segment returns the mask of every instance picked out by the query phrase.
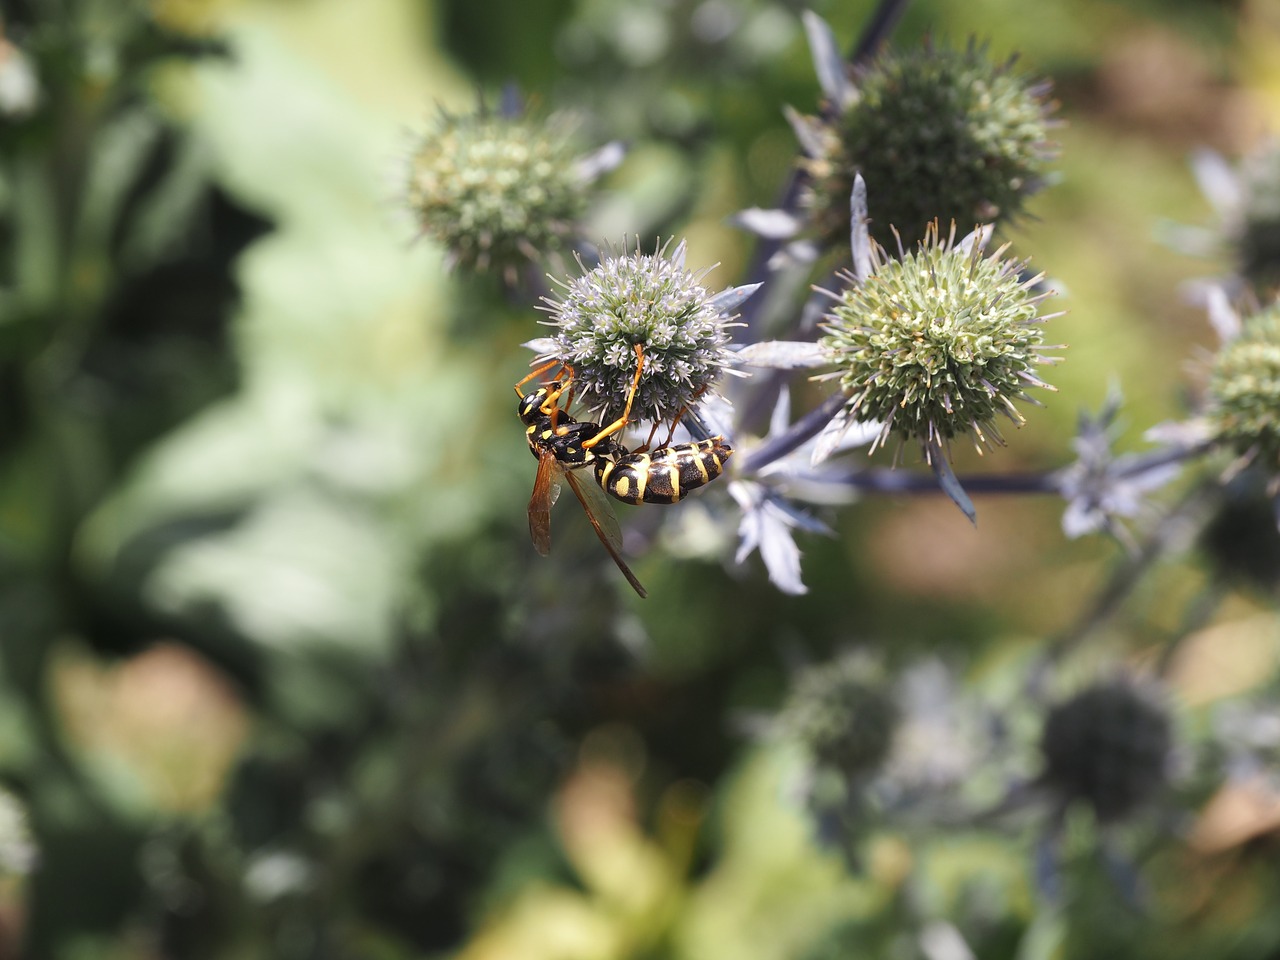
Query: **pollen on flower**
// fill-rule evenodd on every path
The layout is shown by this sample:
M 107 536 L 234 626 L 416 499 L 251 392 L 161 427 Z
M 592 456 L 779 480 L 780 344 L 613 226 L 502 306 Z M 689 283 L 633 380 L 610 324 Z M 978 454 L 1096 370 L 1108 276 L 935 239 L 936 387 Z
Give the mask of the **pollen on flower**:
M 1280 472 L 1280 300 L 1271 307 L 1245 320 L 1241 333 L 1223 346 L 1213 365 L 1209 387 L 1209 417 L 1214 433 L 1221 442 L 1239 453 L 1256 458 L 1266 470 Z
M 579 399 L 604 421 L 620 416 L 637 368 L 636 345 L 643 349 L 643 367 L 633 406 L 632 419 L 667 422 L 708 394 L 733 358 L 728 348 L 735 315 L 731 310 L 746 297 L 742 287 L 714 295 L 702 283 L 707 271 L 691 271 L 685 267 L 685 245 L 681 242 L 669 256 L 665 244 L 650 254 L 626 250 L 606 252 L 598 264 L 571 281 L 557 281 L 564 291 L 560 298 L 544 298 L 555 349 L 543 356 L 572 366 Z
M 1047 84 L 1029 82 L 1011 71 L 1012 61 L 1000 65 L 987 60 L 985 48 L 972 44 L 962 50 L 926 46 L 915 51 L 886 53 L 861 70 L 854 79 L 858 94 L 830 121 L 815 121 L 808 155 L 800 163 L 811 179 L 803 199 L 813 230 L 824 244 L 844 246 L 849 236 L 848 197 L 857 172 L 870 185 L 869 210 L 873 237 L 888 247 L 893 226 L 908 247 L 922 238 L 929 222 L 989 223 L 1016 217 L 1028 197 L 1042 186 L 1043 175 L 1056 150 L 1049 140 L 1051 104 Z
M 875 446 L 882 446 L 890 436 L 919 441 L 927 457 L 957 436 L 972 436 L 978 449 L 1004 441 L 995 420 L 998 414 L 1018 426 L 1025 422 L 1014 401 L 1037 402 L 1025 392 L 1032 387 L 1054 390 L 1035 373 L 1039 366 L 1057 362 L 1058 357 L 1048 356 L 1041 324 L 1051 316 L 1038 314 L 1039 304 L 1053 292 L 1034 292 L 1041 276 L 1023 279 L 1024 261 L 1001 259 L 1007 245 L 985 257 L 980 236 L 967 243 L 956 243 L 954 223 L 948 236 L 942 237 L 933 223 L 917 250 L 892 260 L 873 244 L 873 271 L 862 283 L 847 275 L 848 285 L 826 318 L 821 346 L 837 369 L 821 379 L 838 379 L 848 399 L 844 414 L 857 421 L 884 424 Z
M 406 201 L 423 232 L 444 245 L 454 263 L 467 270 L 498 269 L 510 274 L 519 264 L 553 258 L 571 246 L 587 202 L 589 183 L 582 177 L 566 126 L 556 121 L 545 122 L 483 114 L 459 117 L 442 115 L 435 130 L 423 137 L 411 154 Z

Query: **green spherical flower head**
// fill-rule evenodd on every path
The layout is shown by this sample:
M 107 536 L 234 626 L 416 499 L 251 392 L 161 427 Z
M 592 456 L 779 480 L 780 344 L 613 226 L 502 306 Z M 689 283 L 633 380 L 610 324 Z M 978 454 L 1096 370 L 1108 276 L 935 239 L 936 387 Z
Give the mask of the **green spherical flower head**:
M 1111 681 L 1091 687 L 1054 708 L 1046 721 L 1041 742 L 1045 781 L 1066 799 L 1090 804 L 1101 821 L 1123 818 L 1154 795 L 1165 784 L 1172 734 L 1168 715 L 1151 696 L 1129 682 Z
M 804 745 L 818 766 L 836 771 L 849 778 L 874 772 L 888 755 L 899 718 L 899 710 L 880 671 L 864 659 L 851 657 L 807 668 L 795 678 L 787 704 L 780 718 L 781 729 L 787 736 Z
M 442 116 L 437 129 L 422 140 L 411 156 L 406 200 L 422 231 L 446 247 L 453 262 L 468 270 L 498 269 L 510 275 L 520 264 L 558 255 L 571 245 L 586 204 L 589 183 L 582 175 L 567 134 L 560 124 L 481 114 L 463 117 Z
M 1266 494 L 1254 471 L 1247 471 L 1223 490 L 1223 500 L 1201 533 L 1199 546 L 1212 562 L 1216 573 L 1225 581 L 1273 594 L 1280 588 L 1280 532 L 1277 528 L 1273 499 Z
M 1213 366 L 1209 387 L 1209 418 L 1218 439 L 1240 453 L 1256 457 L 1263 469 L 1273 473 L 1280 472 L 1280 301 L 1263 312 L 1245 320 L 1242 333 L 1223 346 Z
M 1048 140 L 1050 104 L 1046 101 L 1047 84 L 1033 84 L 1013 74 L 1009 64 L 995 65 L 973 44 L 963 50 L 924 48 L 915 51 L 885 54 L 855 76 L 857 98 L 839 115 L 822 127 L 823 151 L 801 162 L 811 179 L 805 199 L 813 227 L 824 245 L 847 246 L 849 233 L 849 198 L 855 174 L 860 172 L 868 186 L 872 236 L 887 247 L 891 242 L 890 225 L 895 227 L 908 248 L 923 238 L 928 222 L 986 223 L 1013 218 L 1022 210 L 1026 198 L 1040 188 L 1045 170 L 1055 151 Z
M 1025 421 L 1014 405 L 1015 399 L 1036 402 L 1025 393 L 1027 386 L 1054 390 L 1033 373 L 1037 366 L 1057 362 L 1045 350 L 1038 306 L 1049 293 L 1034 294 L 1031 289 L 1042 277 L 1019 278 L 1026 261 L 1002 260 L 1005 246 L 984 257 L 980 236 L 957 244 L 953 233 L 941 240 L 934 223 L 916 251 L 894 261 L 873 245 L 871 274 L 861 283 L 847 276 L 850 283 L 827 318 L 820 344 L 838 370 L 826 377 L 837 378 L 849 398 L 845 413 L 860 421 L 878 421 L 884 425 L 878 446 L 894 433 L 903 440 L 919 439 L 926 456 L 958 435 L 972 435 L 979 450 L 991 442 L 1004 442 L 993 420 L 1000 413 L 1019 426 Z
M 733 358 L 728 349 L 735 314 L 729 312 L 749 294 L 751 288 L 736 288 L 713 295 L 701 283 L 707 271 L 693 272 L 685 268 L 685 246 L 683 241 L 669 257 L 665 245 L 651 254 L 626 251 L 604 253 L 599 264 L 577 278 L 561 284 L 565 292 L 561 299 L 544 298 L 555 330 L 551 339 L 555 347 L 543 357 L 572 365 L 579 399 L 604 423 L 621 416 L 637 367 L 636 345 L 643 349 L 643 366 L 631 413 L 632 420 L 668 421 L 703 397 Z
M 1245 162 L 1242 174 L 1244 219 L 1239 238 L 1240 271 L 1257 290 L 1272 291 L 1280 287 L 1280 145 L 1274 144 L 1268 148 L 1253 155 Z

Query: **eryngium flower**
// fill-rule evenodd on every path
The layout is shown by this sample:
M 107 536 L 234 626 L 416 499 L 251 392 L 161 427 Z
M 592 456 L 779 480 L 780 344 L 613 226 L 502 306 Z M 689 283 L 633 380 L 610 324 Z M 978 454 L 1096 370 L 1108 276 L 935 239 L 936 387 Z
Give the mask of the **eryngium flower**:
M 1280 143 L 1273 143 L 1246 158 L 1241 173 L 1243 223 L 1239 227 L 1238 252 L 1241 273 L 1259 290 L 1273 290 L 1280 285 Z
M 1199 546 L 1212 561 L 1217 575 L 1227 582 L 1251 587 L 1269 594 L 1280 588 L 1280 531 L 1277 527 L 1279 505 L 1274 497 L 1267 496 L 1257 471 L 1245 471 L 1225 487 L 1215 513 L 1200 533 Z
M 779 718 L 780 733 L 804 746 L 818 766 L 852 777 L 874 772 L 888 755 L 899 718 L 898 706 L 880 670 L 864 658 L 853 656 L 806 668 L 795 677 L 787 703 Z
M 1245 319 L 1240 334 L 1222 345 L 1213 366 L 1210 379 L 1208 416 L 1214 436 L 1237 452 L 1256 460 L 1263 469 L 1273 474 L 1280 470 L 1280 300 L 1262 312 Z
M 444 245 L 452 262 L 467 270 L 499 269 L 510 276 L 520 264 L 554 257 L 572 244 L 587 202 L 589 179 L 583 173 L 563 123 L 481 114 L 457 117 L 442 114 L 435 130 L 423 138 L 411 155 L 406 201 L 422 231 Z
M 1038 316 L 1038 305 L 1052 292 L 1032 293 L 1042 276 L 1021 279 L 1026 262 L 1001 259 L 1007 245 L 984 257 L 985 231 L 979 231 L 957 245 L 954 223 L 947 238 L 940 238 L 936 223 L 931 224 L 917 250 L 894 260 L 872 243 L 872 273 L 860 284 L 853 276 L 826 319 L 820 344 L 838 370 L 822 378 L 838 378 L 849 399 L 843 414 L 859 421 L 881 421 L 884 427 L 872 449 L 896 433 L 902 440 L 919 439 L 927 457 L 957 435 L 973 434 L 976 447 L 1004 441 L 993 420 L 1000 413 L 1019 426 L 1025 421 L 1013 401 L 1037 402 L 1024 392 L 1027 387 L 1055 389 L 1035 376 L 1034 367 L 1058 361 L 1046 356 L 1040 324 L 1052 315 Z
M 926 46 L 915 51 L 886 53 L 858 72 L 848 106 L 829 121 L 817 121 L 817 149 L 800 163 L 811 179 L 802 202 L 822 244 L 844 246 L 849 236 L 848 197 L 858 171 L 870 187 L 871 234 L 887 247 L 893 225 L 908 247 L 922 239 L 931 220 L 987 223 L 1011 218 L 1021 211 L 1026 199 L 1043 185 L 1044 170 L 1056 151 L 1048 139 L 1052 104 L 1047 101 L 1048 83 L 1030 83 L 1011 72 L 1012 60 L 1000 65 L 988 61 L 985 48 L 970 44 L 964 51 Z
M 714 384 L 733 357 L 728 348 L 736 308 L 756 287 L 731 288 L 713 296 L 701 283 L 708 270 L 694 272 L 685 268 L 685 245 L 682 241 L 668 257 L 665 245 L 646 255 L 638 251 L 605 252 L 599 264 L 570 282 L 556 281 L 565 291 L 561 299 L 544 298 L 554 332 L 550 339 L 554 347 L 542 356 L 572 365 L 579 399 L 605 423 L 621 415 L 636 369 L 636 344 L 643 348 L 643 368 L 631 415 L 634 420 L 669 421 L 704 395 Z
M 1169 716 L 1150 694 L 1128 681 L 1116 680 L 1094 685 L 1055 707 L 1048 716 L 1041 741 L 1045 782 L 1068 801 L 1081 801 L 1091 805 L 1100 820 L 1109 821 L 1125 817 L 1165 785 L 1172 736 Z

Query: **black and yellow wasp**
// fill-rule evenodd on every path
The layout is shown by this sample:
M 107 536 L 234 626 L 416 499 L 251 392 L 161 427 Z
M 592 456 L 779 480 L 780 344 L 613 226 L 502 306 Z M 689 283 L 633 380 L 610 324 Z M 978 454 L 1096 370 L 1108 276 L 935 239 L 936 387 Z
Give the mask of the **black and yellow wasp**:
M 600 541 L 633 588 L 643 598 L 648 594 L 621 556 L 622 534 L 609 502 L 602 492 L 628 504 L 677 502 L 687 493 L 719 477 L 733 450 L 722 436 L 671 446 L 669 433 L 664 446 L 648 451 L 648 441 L 634 451 L 628 450 L 617 437 L 630 421 L 630 412 L 643 368 L 643 349 L 636 345 L 637 367 L 622 415 L 608 426 L 577 420 L 566 412 L 573 396 L 573 371 L 568 365 L 554 361 L 539 368 L 516 384 L 519 417 L 525 425 L 529 450 L 538 460 L 538 470 L 528 508 L 529 531 L 536 550 L 545 557 L 550 551 L 550 510 L 558 495 L 561 479 L 566 480 L 584 509 Z M 557 366 L 560 374 L 526 396 L 520 390 L 524 384 Z M 594 483 L 581 481 L 575 472 L 589 466 L 594 468 Z M 650 441 L 659 428 L 655 425 Z M 679 417 L 672 420 L 671 431 Z

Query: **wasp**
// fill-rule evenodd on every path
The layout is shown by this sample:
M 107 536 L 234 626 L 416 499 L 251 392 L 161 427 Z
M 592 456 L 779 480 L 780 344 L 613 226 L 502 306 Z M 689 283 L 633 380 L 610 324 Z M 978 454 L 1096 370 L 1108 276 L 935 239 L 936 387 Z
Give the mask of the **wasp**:
M 567 411 L 573 395 L 573 371 L 567 364 L 559 364 L 564 375 L 547 382 L 527 396 L 520 391 L 523 384 L 558 365 L 555 361 L 539 368 L 515 385 L 520 420 L 525 424 L 528 446 L 539 465 L 528 508 L 529 529 L 535 549 L 544 557 L 550 551 L 550 511 L 559 493 L 561 479 L 567 482 L 581 504 L 598 538 L 629 583 L 643 599 L 647 592 L 621 556 L 622 534 L 612 507 L 603 493 L 628 504 L 679 502 L 688 491 L 701 487 L 720 475 L 733 450 L 722 436 L 671 446 L 670 438 L 680 414 L 673 418 L 666 444 L 649 452 L 648 446 L 660 425 L 656 424 L 647 442 L 632 452 L 617 437 L 630 420 L 630 412 L 643 368 L 643 348 L 636 345 L 637 366 L 621 417 L 606 426 L 573 418 Z M 590 466 L 594 471 L 594 482 L 583 482 L 576 472 Z

